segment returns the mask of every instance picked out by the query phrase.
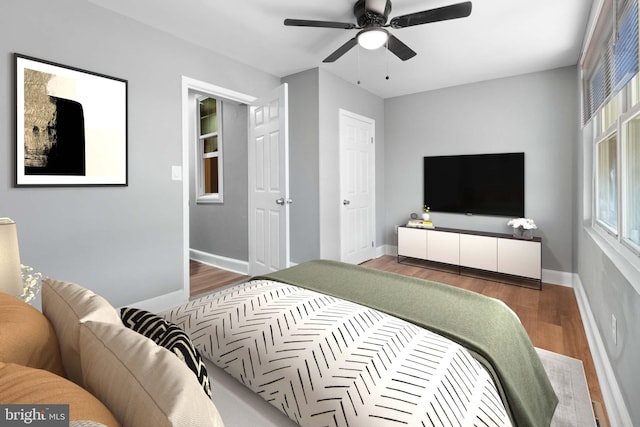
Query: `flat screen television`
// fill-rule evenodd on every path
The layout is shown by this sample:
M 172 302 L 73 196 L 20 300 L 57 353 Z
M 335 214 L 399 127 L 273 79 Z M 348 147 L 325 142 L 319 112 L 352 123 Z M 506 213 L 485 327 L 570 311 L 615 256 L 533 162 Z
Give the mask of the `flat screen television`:
M 439 156 L 424 157 L 424 205 L 436 212 L 442 212 L 519 217 L 524 217 L 524 153 L 501 153 L 497 154 L 463 155 Z

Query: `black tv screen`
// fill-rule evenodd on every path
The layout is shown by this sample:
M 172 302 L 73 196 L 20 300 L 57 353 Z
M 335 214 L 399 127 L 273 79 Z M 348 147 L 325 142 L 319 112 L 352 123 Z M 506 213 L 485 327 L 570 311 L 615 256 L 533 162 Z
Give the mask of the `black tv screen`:
M 501 153 L 495 154 L 440 156 L 424 157 L 424 205 L 436 212 L 444 212 L 485 215 L 524 217 L 524 153 Z

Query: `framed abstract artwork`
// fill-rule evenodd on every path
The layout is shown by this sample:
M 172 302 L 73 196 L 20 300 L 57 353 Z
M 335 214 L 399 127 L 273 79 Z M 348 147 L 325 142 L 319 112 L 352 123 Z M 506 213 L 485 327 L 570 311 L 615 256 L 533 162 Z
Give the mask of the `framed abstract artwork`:
M 16 186 L 94 186 L 109 185 L 128 186 L 128 152 L 127 81 L 122 79 L 25 56 L 15 53 L 16 75 Z

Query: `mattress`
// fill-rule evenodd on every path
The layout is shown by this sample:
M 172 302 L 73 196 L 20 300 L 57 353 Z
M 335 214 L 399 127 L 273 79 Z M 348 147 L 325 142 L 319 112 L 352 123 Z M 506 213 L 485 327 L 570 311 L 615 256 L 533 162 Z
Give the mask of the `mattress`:
M 196 299 L 164 313 L 166 318 L 182 327 L 188 333 L 201 354 L 301 426 L 378 426 L 467 425 L 510 426 L 509 417 L 491 377 L 480 363 L 462 346 L 440 335 L 390 315 L 362 305 L 300 287 L 271 280 L 254 280 Z

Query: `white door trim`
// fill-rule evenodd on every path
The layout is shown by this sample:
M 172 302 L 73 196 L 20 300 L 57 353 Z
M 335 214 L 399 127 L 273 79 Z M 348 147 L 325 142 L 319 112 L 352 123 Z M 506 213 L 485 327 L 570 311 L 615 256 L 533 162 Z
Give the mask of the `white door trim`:
M 372 258 L 375 258 L 376 254 L 375 242 L 376 238 L 376 190 L 375 157 L 376 151 L 375 120 L 371 118 L 354 113 L 341 108 L 339 110 L 339 142 L 338 146 L 339 154 L 339 164 L 342 165 L 343 132 L 344 120 L 347 117 L 364 122 L 371 126 L 372 148 L 370 160 L 371 198 L 371 219 L 370 236 L 374 244 L 371 250 Z M 344 211 L 340 205 L 339 209 L 340 213 L 339 217 L 340 235 L 340 251 L 339 256 L 342 261 L 343 253 L 342 230 L 344 218 L 343 217 Z M 339 181 L 340 204 L 342 204 L 343 198 L 342 166 L 340 166 L 340 183 Z
M 181 83 L 182 125 L 182 188 L 183 196 L 182 200 L 183 208 L 183 299 L 188 300 L 190 294 L 189 259 L 189 235 L 190 231 L 189 222 L 190 217 L 189 212 L 189 179 L 190 175 L 189 166 L 189 149 L 191 142 L 189 134 L 190 120 L 189 109 L 190 105 L 189 100 L 189 92 L 191 91 L 207 93 L 219 97 L 245 104 L 249 104 L 257 99 L 256 97 L 231 90 L 195 79 L 184 76 L 182 76 Z

